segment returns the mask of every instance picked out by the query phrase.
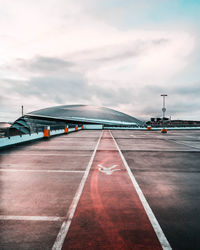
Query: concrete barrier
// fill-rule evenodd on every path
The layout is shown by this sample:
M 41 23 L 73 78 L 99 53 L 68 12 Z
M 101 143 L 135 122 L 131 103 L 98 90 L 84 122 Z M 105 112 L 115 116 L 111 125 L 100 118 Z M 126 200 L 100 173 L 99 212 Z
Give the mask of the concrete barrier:
M 10 146 L 21 143 L 35 140 L 44 138 L 44 132 L 37 132 L 39 133 L 26 134 L 8 137 L 6 137 L 0 138 L 0 148 L 4 148 L 5 147 Z M 172 127 L 167 127 L 164 129 L 171 130 L 200 130 L 200 127 L 187 127 L 189 128 L 183 127 L 176 127 L 170 128 Z M 133 130 L 143 131 L 148 129 L 146 128 L 122 128 L 110 127 L 106 129 L 108 129 Z M 50 132 L 50 136 L 58 135 L 63 134 L 65 133 L 65 129 L 61 129 L 57 130 L 51 130 Z M 90 126 L 84 125 L 84 129 L 103 129 L 103 126 L 101 125 L 88 125 Z M 78 130 L 78 131 L 82 129 L 82 127 L 77 127 L 77 130 L 74 129 L 76 128 L 68 128 L 68 133 L 73 132 Z M 160 128 L 151 128 L 151 130 L 155 131 L 159 131 L 162 129 Z
M 103 129 L 103 125 L 95 124 L 87 124 L 83 125 L 84 129 L 89 130 L 98 130 L 101 129 L 99 130 Z
M 37 133 L 27 134 L 19 135 L 15 136 L 7 137 L 0 138 L 0 149 L 6 147 L 11 146 L 17 144 L 26 142 L 44 138 L 44 133 L 45 132 L 39 132 Z M 50 134 L 50 137 L 52 136 L 63 134 L 65 133 L 65 129 L 60 129 L 56 130 L 51 130 L 50 132 L 46 132 L 47 133 L 46 135 Z M 68 133 L 76 131 L 75 130 L 75 128 L 68 128 Z M 76 130 L 82 130 L 80 129 L 82 128 L 78 129 Z M 49 138 L 49 137 L 45 137 L 45 138 Z
M 105 125 L 104 129 L 120 130 L 134 130 L 141 131 L 145 131 L 148 129 L 145 127 L 138 127 L 134 128 L 122 127 L 106 127 Z M 200 130 L 200 127 L 166 127 L 167 130 Z M 151 127 L 151 130 L 154 131 L 160 131 L 161 129 L 161 127 L 156 127 L 158 128 Z
M 50 133 L 51 136 L 62 134 L 64 134 L 64 129 L 59 129 L 57 130 L 52 130 Z
M 10 138 L 6 137 L 4 138 L 0 138 L 0 148 L 3 148 L 4 147 L 13 145 L 25 142 L 34 140 L 39 139 L 44 137 L 44 133 L 42 132 L 38 132 L 40 133 L 26 134 L 21 136 L 17 135 L 19 136 L 11 136 Z

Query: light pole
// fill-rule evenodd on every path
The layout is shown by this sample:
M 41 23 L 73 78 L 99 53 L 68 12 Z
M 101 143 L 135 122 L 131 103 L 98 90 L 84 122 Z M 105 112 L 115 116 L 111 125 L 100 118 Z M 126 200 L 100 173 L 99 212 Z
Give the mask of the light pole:
M 24 113 L 24 109 L 23 105 L 21 107 L 22 115 L 22 117 Z
M 164 129 L 165 125 L 164 127 L 164 121 L 166 109 L 165 104 L 165 96 L 166 98 L 167 94 L 161 94 L 161 95 L 163 98 L 163 105 L 162 109 L 163 115 L 162 123 L 163 127 L 163 131 L 165 131 L 165 127 Z

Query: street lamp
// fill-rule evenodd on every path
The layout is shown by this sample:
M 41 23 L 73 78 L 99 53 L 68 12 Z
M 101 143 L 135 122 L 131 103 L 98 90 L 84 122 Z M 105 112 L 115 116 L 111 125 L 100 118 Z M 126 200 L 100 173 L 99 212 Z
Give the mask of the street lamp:
M 22 115 L 23 117 L 24 112 L 24 108 L 22 104 L 21 109 Z
M 163 119 L 162 126 L 163 124 L 163 129 L 161 131 L 162 133 L 166 133 L 168 131 L 165 129 L 164 122 L 165 114 L 166 110 L 165 103 L 165 96 L 166 98 L 167 94 L 161 94 L 161 95 L 163 98 L 163 105 L 162 110 L 163 114 L 163 118 L 162 121 Z

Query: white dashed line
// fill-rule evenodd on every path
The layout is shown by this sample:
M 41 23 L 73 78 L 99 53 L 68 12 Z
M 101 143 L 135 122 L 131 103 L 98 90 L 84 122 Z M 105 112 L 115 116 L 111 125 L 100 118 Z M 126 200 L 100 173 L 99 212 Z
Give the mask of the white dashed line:
M 18 169 L 0 169 L 0 172 L 28 172 L 35 173 L 33 172 L 46 173 L 83 173 L 86 171 L 74 170 L 34 170 Z
M 44 216 L 12 216 L 0 215 L 0 220 L 16 220 L 25 221 L 23 220 L 28 221 L 62 221 L 66 218 L 62 217 L 58 217 Z
M 14 157 L 19 156 L 28 156 L 26 157 L 33 156 L 66 156 L 66 150 L 55 150 L 60 153 L 46 153 L 46 151 L 40 151 L 44 153 L 30 153 L 30 151 L 27 151 L 27 154 L 17 153 L 11 153 L 13 154 L 5 153 L 0 153 L 0 156 L 10 156 Z M 78 152 L 87 152 L 92 151 L 92 149 L 77 149 Z M 67 149 L 67 150 L 69 153 L 74 152 L 75 155 L 76 153 L 76 149 L 70 150 Z M 61 153 L 62 152 L 64 153 Z

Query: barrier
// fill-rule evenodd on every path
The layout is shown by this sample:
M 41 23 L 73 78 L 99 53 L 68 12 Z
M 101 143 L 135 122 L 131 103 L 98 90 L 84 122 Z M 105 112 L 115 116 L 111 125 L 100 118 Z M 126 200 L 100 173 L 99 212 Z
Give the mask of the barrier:
M 66 133 L 69 133 L 80 130 L 83 128 L 77 126 L 72 128 L 68 128 L 68 126 L 64 128 L 60 129 L 54 129 L 50 130 L 50 126 L 46 126 L 45 128 L 41 130 L 41 132 L 32 133 L 28 134 L 24 134 L 13 136 L 6 137 L 0 138 L 0 149 L 6 147 L 15 145 L 21 143 L 32 141 L 44 138 L 48 138 L 52 136 L 59 135 Z
M 44 136 L 45 138 L 49 138 L 50 136 L 50 126 L 47 126 L 44 130 Z
M 147 126 L 147 130 L 150 131 L 152 129 L 151 126 Z
M 0 149 L 5 147 L 10 146 L 17 144 L 40 139 L 44 138 L 48 138 L 51 136 L 60 135 L 65 133 L 69 133 L 83 129 L 87 130 L 94 129 L 100 130 L 104 128 L 106 128 L 102 125 L 87 125 L 87 124 L 75 129 L 75 127 L 71 128 L 65 128 L 53 130 L 50 131 L 50 125 L 49 127 L 48 125 L 49 129 L 42 130 L 41 132 L 32 133 L 28 134 L 23 134 L 14 136 L 4 137 L 0 138 Z M 200 130 L 200 127 L 176 127 L 158 128 L 151 128 L 152 131 L 161 131 L 161 133 L 167 133 L 167 130 Z M 135 130 L 140 131 L 144 131 L 148 129 L 146 127 L 140 128 L 124 128 L 108 127 L 106 129 Z
M 167 129 L 166 128 L 162 128 L 161 131 L 161 133 L 167 133 Z
M 103 125 L 97 124 L 85 124 L 84 127 L 85 130 L 102 130 L 103 129 Z

